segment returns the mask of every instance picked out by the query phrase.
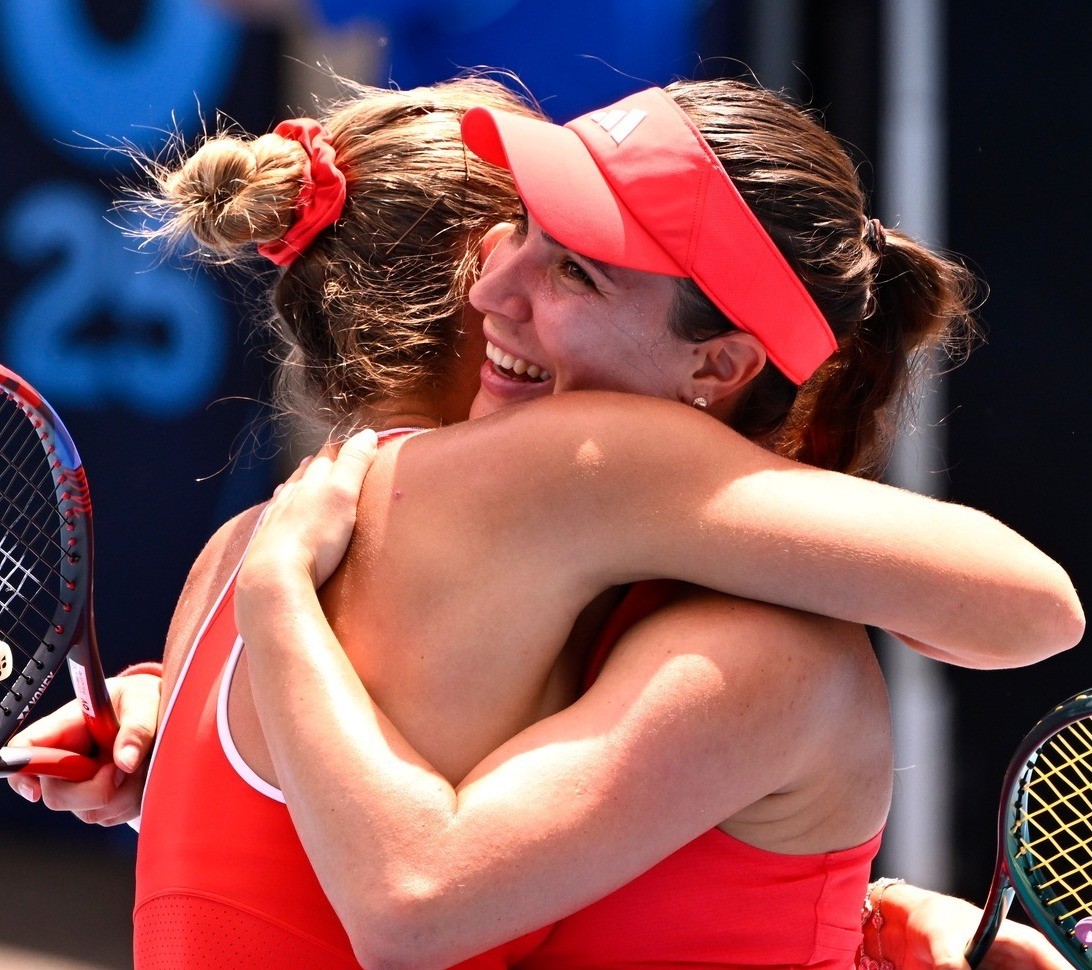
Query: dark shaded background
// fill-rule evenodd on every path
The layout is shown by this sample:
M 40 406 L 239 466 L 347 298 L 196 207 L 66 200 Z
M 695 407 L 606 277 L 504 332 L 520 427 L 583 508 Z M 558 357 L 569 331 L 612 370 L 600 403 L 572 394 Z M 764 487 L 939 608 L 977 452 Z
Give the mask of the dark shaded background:
M 156 353 L 174 354 L 178 305 L 145 306 L 150 262 L 119 264 L 111 254 L 126 244 L 106 221 L 122 167 L 114 155 L 64 147 L 12 78 L 10 45 L 0 76 L 6 192 L 0 203 L 0 359 L 27 372 L 66 417 L 89 470 L 97 515 L 100 635 L 109 669 L 157 654 L 185 571 L 208 535 L 229 515 L 266 495 L 279 468 L 261 396 L 266 366 L 243 318 L 238 288 L 202 275 L 185 275 L 193 314 L 210 293 L 221 319 L 212 337 L 223 354 L 200 392 L 170 415 L 149 410 L 134 388 Z M 1073 2 L 1038 6 L 974 1 L 951 4 L 947 17 L 949 246 L 968 257 L 991 288 L 983 313 L 990 342 L 948 380 L 948 490 L 951 498 L 991 511 L 1067 565 L 1079 589 L 1087 589 L 1092 560 L 1086 550 L 1083 506 L 1089 355 L 1087 198 L 1082 179 L 1092 137 L 1083 109 L 1092 70 L 1086 50 L 1092 8 Z M 200 105 L 209 118 L 218 107 L 252 131 L 265 130 L 301 102 L 296 54 L 305 35 L 313 44 L 342 31 L 361 31 L 374 39 L 364 54 L 371 81 L 407 86 L 448 76 L 461 67 L 484 63 L 516 69 L 555 117 L 565 118 L 648 83 L 664 83 L 676 75 L 736 74 L 759 56 L 751 42 L 755 1 L 686 3 L 489 0 L 463 2 L 334 0 L 314 5 L 270 1 L 258 15 L 240 16 L 226 79 Z M 128 831 L 90 829 L 23 803 L 0 791 L 1 848 L 26 877 L 6 913 L 0 941 L 63 954 L 74 946 L 54 924 L 96 927 L 82 947 L 103 966 L 127 966 L 133 835 Z M 1018 739 L 1048 707 L 1086 685 L 1087 660 L 1079 649 L 1028 671 L 946 673 L 957 699 L 956 860 L 954 892 L 980 899 L 992 864 L 994 807 L 1004 766 Z M 792 86 L 860 156 L 865 184 L 884 183 L 877 134 L 882 52 L 879 3 L 826 0 L 793 4 L 801 20 Z M 198 0 L 6 0 L 0 18 L 29 3 L 39 16 L 19 55 L 51 71 L 58 55 L 46 31 L 52 10 L 69 9 L 90 31 L 104 64 L 138 38 L 156 13 L 200 5 Z M 61 222 L 53 239 L 27 229 L 16 216 L 38 193 L 79 191 L 100 213 L 101 235 L 74 218 Z M 30 298 L 39 298 L 43 332 L 28 339 L 23 329 Z M 178 108 L 183 130 L 192 135 L 199 124 L 192 97 Z M 129 140 L 164 122 L 138 119 L 114 134 Z M 89 874 L 99 880 L 91 898 L 82 897 Z M 54 208 L 29 212 L 70 212 L 59 193 Z

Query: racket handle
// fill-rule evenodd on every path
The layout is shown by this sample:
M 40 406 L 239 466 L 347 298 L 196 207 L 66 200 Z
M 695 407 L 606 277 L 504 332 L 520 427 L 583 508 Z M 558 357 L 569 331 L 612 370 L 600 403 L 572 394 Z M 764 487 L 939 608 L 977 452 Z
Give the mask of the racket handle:
M 84 713 L 88 730 L 95 743 L 98 753 L 108 756 L 112 754 L 114 742 L 119 732 L 119 723 L 112 707 L 107 699 L 107 706 L 101 708 L 93 714 Z
M 982 919 L 974 935 L 968 944 L 964 955 L 972 970 L 980 964 L 995 939 L 1001 923 L 1007 914 L 1014 895 L 1014 888 L 1006 880 L 992 886 L 984 911 Z
M 53 777 L 75 782 L 86 781 L 93 777 L 104 764 L 92 758 L 61 749 L 26 747 L 0 747 L 0 778 L 15 774 L 29 774 Z

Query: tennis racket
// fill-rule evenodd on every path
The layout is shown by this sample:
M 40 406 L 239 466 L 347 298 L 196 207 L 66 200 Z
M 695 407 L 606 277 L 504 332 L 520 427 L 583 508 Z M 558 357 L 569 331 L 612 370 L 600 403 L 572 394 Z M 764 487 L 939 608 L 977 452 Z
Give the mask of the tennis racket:
M 1042 718 L 1021 742 L 1010 763 L 1004 781 L 998 821 L 998 856 L 983 917 L 964 954 L 972 967 L 977 967 L 994 939 L 1015 893 L 1028 915 L 1075 968 L 1092 968 L 1092 865 L 1092 692 L 1075 695 Z
M 97 752 L 110 752 L 119 727 L 106 688 L 97 648 L 92 609 L 92 515 L 86 477 L 73 441 L 52 407 L 16 374 L 0 365 L 0 777 L 22 772 L 78 780 L 89 779 L 103 763 L 93 757 L 55 749 L 4 747 L 37 704 L 65 662 Z

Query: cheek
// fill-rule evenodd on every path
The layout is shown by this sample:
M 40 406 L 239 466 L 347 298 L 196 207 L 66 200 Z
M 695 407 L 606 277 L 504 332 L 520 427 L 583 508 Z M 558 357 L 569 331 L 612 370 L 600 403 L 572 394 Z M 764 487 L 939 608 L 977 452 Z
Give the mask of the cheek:
M 626 353 L 623 347 L 611 342 L 587 340 L 564 356 L 557 372 L 559 389 L 586 389 L 611 390 L 640 393 L 658 393 L 658 382 L 650 380 L 650 360 L 639 354 Z
M 573 321 L 564 326 L 559 326 L 540 333 L 540 340 L 553 365 L 555 376 L 570 388 L 577 387 L 591 388 L 601 386 L 603 381 L 615 373 L 617 355 L 609 340 L 604 339 L 602 325 Z

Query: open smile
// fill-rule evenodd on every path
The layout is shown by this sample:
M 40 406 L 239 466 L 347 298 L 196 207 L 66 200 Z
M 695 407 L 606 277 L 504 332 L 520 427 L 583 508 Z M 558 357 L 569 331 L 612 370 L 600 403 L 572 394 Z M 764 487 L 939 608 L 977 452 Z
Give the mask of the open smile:
M 487 340 L 486 349 L 486 355 L 493 365 L 497 372 L 508 379 L 532 383 L 541 383 L 549 380 L 551 376 L 549 372 L 538 365 L 513 356 L 501 350 Z

